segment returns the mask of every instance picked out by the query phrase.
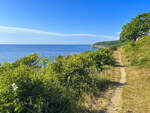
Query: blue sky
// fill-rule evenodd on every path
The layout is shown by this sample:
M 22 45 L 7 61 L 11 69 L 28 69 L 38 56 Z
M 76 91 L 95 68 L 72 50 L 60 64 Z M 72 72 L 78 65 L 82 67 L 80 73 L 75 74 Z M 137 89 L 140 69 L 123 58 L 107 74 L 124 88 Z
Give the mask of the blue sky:
M 150 5 L 149 7 L 150 1 L 148 0 L 0 0 L 0 44 L 91 44 L 100 41 L 115 40 L 119 38 L 119 32 L 121 31 L 121 27 L 128 22 L 134 17 L 138 14 L 150 11 Z

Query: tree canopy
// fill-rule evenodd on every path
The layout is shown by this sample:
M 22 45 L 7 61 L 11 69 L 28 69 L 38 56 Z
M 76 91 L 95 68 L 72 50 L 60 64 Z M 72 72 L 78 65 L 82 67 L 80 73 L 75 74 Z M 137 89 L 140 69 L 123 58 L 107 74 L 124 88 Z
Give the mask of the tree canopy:
M 123 41 L 128 40 L 132 40 L 136 41 L 139 37 L 140 38 L 145 35 L 149 35 L 148 34 L 150 30 L 150 11 L 149 13 L 145 13 L 138 15 L 134 18 L 131 20 L 132 21 L 128 23 L 122 27 L 122 32 L 120 34 L 120 40 Z

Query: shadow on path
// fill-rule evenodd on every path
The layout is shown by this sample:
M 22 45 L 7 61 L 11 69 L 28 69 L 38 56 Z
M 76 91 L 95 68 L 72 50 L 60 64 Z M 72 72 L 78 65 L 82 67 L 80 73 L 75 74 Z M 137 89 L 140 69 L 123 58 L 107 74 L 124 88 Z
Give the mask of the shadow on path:
M 119 65 L 114 65 L 114 67 L 125 67 L 127 66 L 121 65 L 117 64 Z
M 107 91 L 109 87 L 112 87 L 115 91 L 116 88 L 120 88 L 124 86 L 125 84 L 118 82 L 110 82 L 107 86 L 106 88 L 105 86 L 105 90 L 101 90 L 102 93 L 103 91 L 103 93 Z M 93 110 L 85 108 L 83 108 L 80 110 L 81 111 L 77 113 L 106 113 L 107 109 L 106 108 L 99 110 Z M 100 95 L 95 94 L 94 96 L 97 98 L 101 97 L 103 95 L 99 94 Z M 93 92 L 93 94 L 94 94 L 94 93 Z

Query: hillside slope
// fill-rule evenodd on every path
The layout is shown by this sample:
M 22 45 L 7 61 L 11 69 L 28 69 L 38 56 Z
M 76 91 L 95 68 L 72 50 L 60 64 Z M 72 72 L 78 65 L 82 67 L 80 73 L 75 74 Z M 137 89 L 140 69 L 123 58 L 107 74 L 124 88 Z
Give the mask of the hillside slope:
M 132 41 L 124 43 L 124 44 L 123 48 L 126 54 L 125 54 L 128 59 L 132 65 L 136 65 L 144 67 L 150 67 L 150 36 L 146 36 L 142 38 L 141 38 L 137 41 L 136 42 Z
M 114 40 L 116 41 L 107 41 L 94 43 L 93 46 L 100 46 L 107 47 L 116 46 L 120 46 L 121 44 L 122 43 L 118 40 Z
M 125 43 L 121 50 L 122 54 L 123 63 L 125 64 L 126 70 L 126 77 L 127 81 L 125 87 L 123 88 L 122 101 L 123 99 L 122 106 L 122 112 L 120 113 L 150 113 L 150 103 L 149 105 L 150 99 L 150 73 L 150 36 L 145 36 L 147 37 L 144 37 L 135 42 L 132 41 L 128 42 Z

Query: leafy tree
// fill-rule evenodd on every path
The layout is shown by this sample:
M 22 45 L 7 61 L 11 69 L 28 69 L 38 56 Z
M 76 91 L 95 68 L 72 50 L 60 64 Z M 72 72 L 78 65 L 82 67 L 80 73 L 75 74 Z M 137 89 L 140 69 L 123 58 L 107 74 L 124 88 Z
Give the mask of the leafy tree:
M 143 36 L 148 35 L 148 34 L 150 30 L 150 13 L 144 13 L 139 15 L 138 15 L 134 18 L 131 20 L 132 21 L 128 23 L 122 27 L 122 31 L 120 35 L 120 40 L 123 41 L 128 40 L 132 40 L 136 41 L 137 39 L 142 37 Z

